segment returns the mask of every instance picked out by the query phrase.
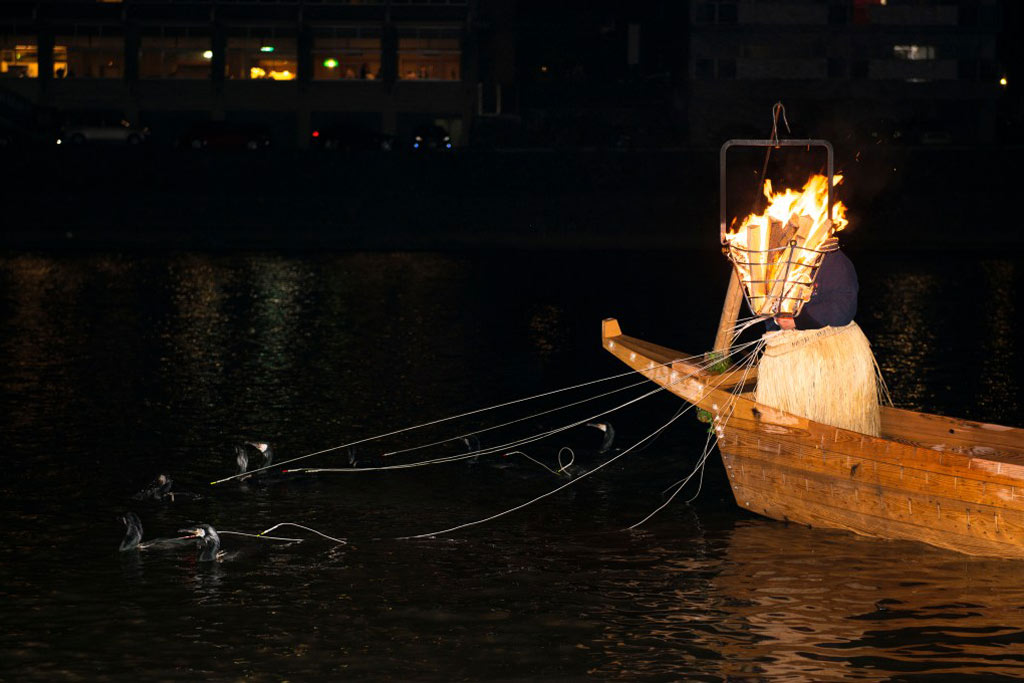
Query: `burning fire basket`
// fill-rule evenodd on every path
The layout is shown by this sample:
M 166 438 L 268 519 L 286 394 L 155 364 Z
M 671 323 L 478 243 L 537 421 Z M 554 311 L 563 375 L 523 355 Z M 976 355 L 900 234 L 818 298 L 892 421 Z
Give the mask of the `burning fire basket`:
M 846 226 L 845 207 L 833 201 L 833 189 L 843 178 L 833 174 L 833 147 L 828 141 L 817 139 L 775 139 L 735 139 L 726 141 L 720 149 L 720 236 L 724 252 L 733 265 L 751 312 L 758 316 L 797 316 L 813 292 L 815 278 L 825 253 L 838 249 L 834 234 Z M 737 227 L 730 229 L 727 224 L 726 205 L 727 151 L 733 147 L 764 148 L 769 155 L 772 148 L 786 147 L 823 148 L 827 156 L 827 175 L 812 175 L 801 191 L 789 189 L 773 193 L 770 181 L 762 176 L 761 190 L 768 200 L 768 208 L 760 214 L 749 214 Z

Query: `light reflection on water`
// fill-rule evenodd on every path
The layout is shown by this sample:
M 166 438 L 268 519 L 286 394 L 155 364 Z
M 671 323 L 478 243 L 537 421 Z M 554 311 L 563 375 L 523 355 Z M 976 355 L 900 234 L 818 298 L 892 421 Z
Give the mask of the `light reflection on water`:
M 927 257 L 881 257 L 877 263 L 857 263 L 861 287 L 858 321 L 868 335 L 896 406 L 993 422 L 1020 424 L 1019 380 L 1021 357 L 1017 348 L 1023 329 L 1016 305 L 1022 286 L 1020 262 L 1009 259 L 995 260 L 982 256 L 934 254 Z
M 1019 646 L 1024 640 L 1024 586 L 1017 562 L 969 559 L 908 544 L 853 538 L 845 534 L 748 520 L 741 522 L 717 541 L 713 551 L 695 557 L 676 548 L 650 547 L 647 552 L 661 560 L 646 566 L 635 558 L 628 568 L 628 580 L 615 581 L 602 596 L 608 608 L 601 615 L 603 665 L 597 670 L 602 678 L 630 678 L 638 675 L 671 677 L 682 668 L 696 680 L 742 680 L 766 677 L 771 680 L 877 679 L 893 673 L 933 674 L 936 681 L 947 675 L 1021 677 L 1024 673 L 1024 657 Z
M 1019 348 L 1020 334 L 1015 332 L 1015 323 L 1018 328 L 1015 283 L 1020 277 L 1020 266 L 1011 261 L 987 261 L 982 264 L 984 276 L 982 283 L 988 295 L 983 300 L 984 325 L 979 326 L 979 336 L 983 340 L 982 379 L 977 400 L 984 405 L 993 404 L 1005 405 L 1010 412 L 1020 412 L 1020 393 L 1011 390 L 1011 383 L 1004 380 L 1012 375 L 1020 354 Z
M 1016 563 L 971 559 L 910 544 L 889 543 L 761 521 L 737 509 L 716 460 L 694 505 L 675 504 L 639 533 L 620 532 L 660 503 L 659 491 L 688 471 L 705 441 L 698 423 L 682 423 L 625 464 L 524 512 L 454 537 L 402 542 L 385 539 L 444 527 L 493 513 L 555 487 L 550 475 L 524 461 L 483 462 L 372 478 L 316 478 L 210 489 L 207 482 L 234 470 L 232 446 L 244 438 L 268 438 L 282 459 L 362 436 L 622 371 L 597 345 L 597 322 L 618 314 L 628 333 L 695 351 L 711 338 L 721 296 L 704 291 L 724 275 L 714 264 L 680 270 L 680 255 L 558 254 L 547 255 L 325 254 L 35 255 L 0 256 L 0 435 L 5 445 L 6 542 L 0 547 L 4 679 L 187 678 L 550 679 L 824 680 L 1024 674 L 1024 575 Z M 968 291 L 949 279 L 945 257 L 900 260 L 866 254 L 856 259 L 862 285 L 861 319 L 899 405 L 1005 423 L 1021 423 L 1021 323 L 1014 302 L 1024 293 L 1019 262 L 986 259 L 966 263 Z M 222 529 L 252 531 L 290 520 L 350 537 L 350 544 L 267 544 L 226 536 L 224 563 L 202 566 L 191 551 L 115 552 L 121 531 L 115 515 L 128 506 L 141 514 L 148 538 L 172 535 L 186 523 L 207 521 Z M 661 396 L 613 419 L 622 446 L 645 435 L 676 412 L 676 401 Z M 160 506 L 127 498 L 163 470 L 201 498 Z M 589 432 L 568 435 L 585 467 L 598 463 Z M 380 449 L 360 447 L 357 457 L 373 463 Z M 552 462 L 557 444 L 530 453 Z
M 883 306 L 869 313 L 878 323 L 878 330 L 872 339 L 872 345 L 877 349 L 881 347 L 890 351 L 879 364 L 892 394 L 902 400 L 917 404 L 928 403 L 933 397 L 937 360 L 935 356 L 935 331 L 929 323 L 930 309 L 935 298 L 940 295 L 939 288 L 940 279 L 938 274 L 903 273 L 897 271 L 874 285 L 882 290 Z M 864 305 L 863 300 L 860 305 L 862 316 Z

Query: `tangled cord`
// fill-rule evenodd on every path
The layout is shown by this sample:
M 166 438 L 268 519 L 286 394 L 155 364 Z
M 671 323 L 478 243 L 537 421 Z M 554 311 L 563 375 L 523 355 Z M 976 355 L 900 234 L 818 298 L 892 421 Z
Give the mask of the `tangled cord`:
M 559 468 L 558 470 L 553 470 L 545 464 L 522 451 L 517 450 L 506 453 L 504 457 L 515 455 L 520 455 L 533 462 L 556 476 L 572 476 L 568 473 L 567 469 L 575 463 L 575 454 L 572 448 L 563 445 L 558 452 L 557 457 Z M 570 458 L 568 463 L 562 463 L 562 457 L 564 452 L 568 452 Z

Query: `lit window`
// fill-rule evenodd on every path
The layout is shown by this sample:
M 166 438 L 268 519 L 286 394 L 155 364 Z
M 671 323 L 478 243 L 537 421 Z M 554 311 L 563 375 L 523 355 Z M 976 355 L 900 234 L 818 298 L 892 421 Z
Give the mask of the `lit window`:
M 926 45 L 894 45 L 893 50 L 894 56 L 900 59 L 915 61 L 928 60 L 934 60 L 936 57 L 936 51 L 934 46 Z
M 272 31 L 251 29 L 244 35 L 232 36 L 228 38 L 225 70 L 228 79 L 241 79 L 294 80 L 297 75 L 297 61 L 296 38 L 278 35 Z
M 38 52 L 35 38 L 27 36 L 0 35 L 0 77 L 7 78 L 38 78 Z
M 400 33 L 398 48 L 398 78 L 404 80 L 441 80 L 456 81 L 461 79 L 461 52 L 457 29 L 439 29 L 424 28 L 420 29 L 403 29 Z
M 374 80 L 380 78 L 381 62 L 381 40 L 377 29 L 337 27 L 339 28 L 320 28 L 314 37 L 313 56 L 313 76 L 315 80 Z
M 85 27 L 79 26 L 70 34 L 56 34 L 53 55 L 54 78 L 117 79 L 124 78 L 124 40 L 120 27 Z
M 175 29 L 175 35 L 143 35 L 140 42 L 139 63 L 139 76 L 144 78 L 187 79 L 209 79 L 211 72 L 211 63 L 212 59 L 211 40 L 204 30 L 198 28 L 191 31 L 187 29 Z

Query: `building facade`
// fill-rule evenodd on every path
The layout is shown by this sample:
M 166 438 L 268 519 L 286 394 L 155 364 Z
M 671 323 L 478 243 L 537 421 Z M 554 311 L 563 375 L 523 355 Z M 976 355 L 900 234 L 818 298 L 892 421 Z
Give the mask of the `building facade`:
M 281 146 L 307 147 L 313 130 L 335 124 L 356 124 L 390 134 L 405 135 L 417 125 L 435 123 L 445 126 L 456 141 L 462 141 L 494 91 L 513 78 L 513 59 L 499 30 L 506 2 L 491 0 L 482 6 L 475 0 L 223 0 L 215 2 L 184 0 L 125 0 L 121 2 L 7 2 L 0 5 L 0 87 L 34 104 L 81 116 L 102 114 L 148 125 L 157 137 L 174 138 L 190 121 L 221 120 L 265 126 Z
M 794 133 L 820 135 L 840 141 L 850 138 L 896 138 L 908 144 L 991 144 L 995 129 L 996 103 L 1001 91 L 997 44 L 1000 28 L 1000 4 L 994 0 L 951 1 L 947 0 L 695 0 L 690 6 L 689 120 L 691 140 L 710 142 L 736 137 L 766 137 L 772 123 L 768 114 L 774 101 L 784 101 L 793 121 L 817 122 Z
M 171 0 L 76 1 L 10 0 L 0 4 L 0 92 L 74 116 L 97 113 L 149 125 L 155 137 L 174 139 L 189 123 L 213 119 L 260 125 L 270 130 L 276 145 L 306 147 L 314 130 L 347 123 L 402 136 L 426 122 L 441 124 L 462 144 L 486 122 L 510 127 L 509 144 L 544 146 L 610 144 L 626 139 L 658 146 L 679 144 L 716 145 L 731 137 L 765 137 L 770 129 L 770 105 L 783 100 L 796 127 L 791 133 L 842 140 L 888 140 L 911 144 L 989 144 L 994 138 L 1002 72 L 997 53 L 1003 3 L 998 0 L 572 0 L 559 3 L 525 0 Z

